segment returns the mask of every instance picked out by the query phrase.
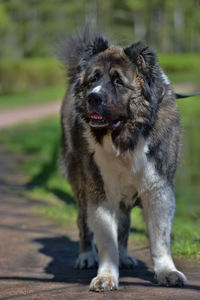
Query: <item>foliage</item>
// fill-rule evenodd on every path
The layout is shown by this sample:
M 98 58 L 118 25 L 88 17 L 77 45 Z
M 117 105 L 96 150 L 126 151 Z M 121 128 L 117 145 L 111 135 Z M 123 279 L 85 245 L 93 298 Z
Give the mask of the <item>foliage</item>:
M 33 91 L 40 88 L 45 86 L 49 86 L 57 84 L 64 84 L 64 74 L 58 60 L 54 59 L 36 58 L 28 59 L 14 61 L 6 60 L 0 62 L 0 94 L 8 94 L 25 91 Z
M 58 40 L 62 39 L 65 35 L 82 27 L 86 23 L 90 26 L 93 31 L 95 27 L 105 28 L 118 42 L 123 44 L 131 41 L 142 40 L 153 46 L 157 51 L 166 52 L 198 52 L 200 49 L 200 41 L 199 37 L 200 21 L 199 14 L 200 0 L 142 0 L 85 0 L 81 1 L 77 0 L 53 0 L 45 1 L 33 0 L 29 1 L 19 0 L 2 0 L 0 4 L 0 37 L 1 45 L 5 45 L 0 50 L 0 57 L 10 59 L 10 58 L 21 59 L 27 57 L 48 56 L 53 54 L 58 45 Z
M 66 86 L 64 85 L 55 85 L 51 86 L 45 87 L 31 91 L 20 92 L 13 94 L 4 95 L 0 96 L 0 109 L 6 109 L 10 108 L 23 107 L 35 104 L 49 102 L 53 101 L 60 100 L 63 98 L 66 88 Z
M 0 56 L 9 58 L 12 57 L 19 58 L 38 56 L 50 55 L 53 53 L 56 46 L 58 37 L 63 34 L 66 29 L 71 30 L 74 24 L 80 25 L 80 21 L 83 17 L 82 11 L 84 11 L 84 6 L 81 1 L 75 0 L 71 1 L 61 0 L 53 0 L 45 1 L 33 0 L 29 1 L 19 0 L 2 0 L 0 6 L 1 17 L 6 20 L 6 27 L 4 23 L 1 27 L 2 21 L 0 24 L 0 39 L 4 46 L 0 51 Z
M 190 82 L 197 83 L 199 86 L 199 78 L 200 62 L 199 55 L 197 54 L 188 53 L 186 54 L 159 54 L 158 56 L 158 60 L 160 64 L 166 73 L 169 77 L 172 83 L 179 83 Z

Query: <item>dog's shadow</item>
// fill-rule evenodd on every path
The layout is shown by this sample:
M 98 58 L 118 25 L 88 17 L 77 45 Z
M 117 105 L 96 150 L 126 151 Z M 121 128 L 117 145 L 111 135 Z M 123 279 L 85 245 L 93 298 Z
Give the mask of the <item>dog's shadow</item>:
M 78 242 L 73 241 L 67 237 L 56 237 L 52 238 L 45 238 L 37 239 L 34 241 L 43 245 L 39 251 L 43 254 L 52 258 L 51 262 L 45 267 L 45 273 L 54 275 L 52 281 L 58 282 L 87 284 L 88 285 L 93 277 L 96 276 L 97 271 L 96 269 L 82 270 L 78 270 L 74 268 L 76 259 L 78 255 L 78 251 L 79 247 Z M 130 270 L 120 269 L 120 278 L 125 277 L 136 277 L 144 280 L 144 285 L 151 285 L 156 282 L 154 282 L 154 274 L 150 271 L 145 263 L 141 261 L 138 261 L 138 266 Z M 122 280 L 123 284 L 130 284 L 122 279 Z
M 78 253 L 78 242 L 74 241 L 67 237 L 58 237 L 48 238 L 43 238 L 33 240 L 41 245 L 39 252 L 51 258 L 50 263 L 46 266 L 44 270 L 46 274 L 52 274 L 52 278 L 46 278 L 15 276 L 1 276 L 0 280 L 18 280 L 22 281 L 39 282 L 48 282 L 71 283 L 88 285 L 93 277 L 96 276 L 97 271 L 96 269 L 82 270 L 78 270 L 74 268 L 75 263 Z M 154 280 L 154 274 L 150 271 L 145 263 L 139 260 L 137 265 L 134 269 L 130 270 L 120 270 L 120 285 L 127 286 L 159 287 Z M 199 290 L 199 285 L 190 285 L 186 284 L 185 289 L 192 290 Z M 131 276 L 133 278 L 141 279 L 139 280 L 130 280 Z

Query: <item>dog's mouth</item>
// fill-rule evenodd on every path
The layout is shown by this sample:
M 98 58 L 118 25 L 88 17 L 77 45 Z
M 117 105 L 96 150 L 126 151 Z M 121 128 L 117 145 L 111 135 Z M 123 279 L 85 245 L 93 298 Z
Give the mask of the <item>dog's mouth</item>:
M 98 128 L 109 127 L 113 130 L 119 128 L 121 125 L 123 121 L 122 119 L 116 119 L 112 121 L 107 121 L 103 116 L 96 112 L 91 112 L 90 117 L 89 125 L 94 128 Z
M 90 121 L 89 123 L 91 127 L 98 128 L 106 127 L 110 124 L 103 118 L 103 116 L 95 112 L 91 112 L 90 117 Z

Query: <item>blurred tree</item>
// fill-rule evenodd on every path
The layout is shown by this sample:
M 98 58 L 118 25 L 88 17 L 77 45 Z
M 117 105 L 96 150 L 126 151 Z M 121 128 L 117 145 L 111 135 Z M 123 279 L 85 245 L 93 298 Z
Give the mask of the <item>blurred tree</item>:
M 115 40 L 120 43 L 131 43 L 129 41 L 142 40 L 153 46 L 157 50 L 163 52 L 177 52 L 200 51 L 200 0 L 111 0 L 50 0 L 46 1 L 34 0 L 25 1 L 23 0 L 0 0 L 0 39 L 1 43 L 0 58 L 12 58 L 14 59 L 26 57 L 41 56 L 47 56 L 52 55 L 58 41 L 66 34 L 83 27 L 85 23 L 89 24 L 93 31 L 96 27 L 105 28 Z
M 76 27 L 80 27 L 83 23 L 85 13 L 84 2 L 77 0 L 70 1 L 62 0 L 51 0 L 47 1 L 33 0 L 26 1 L 22 0 L 2 0 L 0 6 L 0 13 L 3 17 L 0 23 L 0 34 L 1 42 L 5 40 L 4 46 L 7 47 L 13 46 L 13 53 L 12 57 L 16 58 L 20 58 L 34 56 L 41 56 L 53 54 L 53 49 L 55 49 L 56 42 L 66 29 L 68 33 Z M 1 55 L 6 56 L 7 51 L 2 51 Z

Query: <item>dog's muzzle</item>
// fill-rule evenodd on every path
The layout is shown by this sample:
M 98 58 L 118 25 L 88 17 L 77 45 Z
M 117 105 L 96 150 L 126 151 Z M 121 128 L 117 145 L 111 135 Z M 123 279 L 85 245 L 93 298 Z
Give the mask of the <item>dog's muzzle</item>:
M 105 119 L 103 116 L 102 110 L 102 106 L 103 98 L 102 94 L 94 92 L 93 92 L 89 94 L 87 99 L 88 103 L 88 110 L 90 114 L 90 120 L 89 124 L 91 127 L 98 128 L 107 127 L 109 124 Z
M 99 93 L 93 92 L 88 95 L 87 102 L 88 111 L 90 115 L 90 119 L 89 124 L 91 127 L 96 128 L 108 127 L 112 130 L 118 129 L 122 124 L 122 120 L 120 119 L 115 119 L 113 120 L 104 116 L 103 107 L 105 105 L 103 102 L 103 95 Z

